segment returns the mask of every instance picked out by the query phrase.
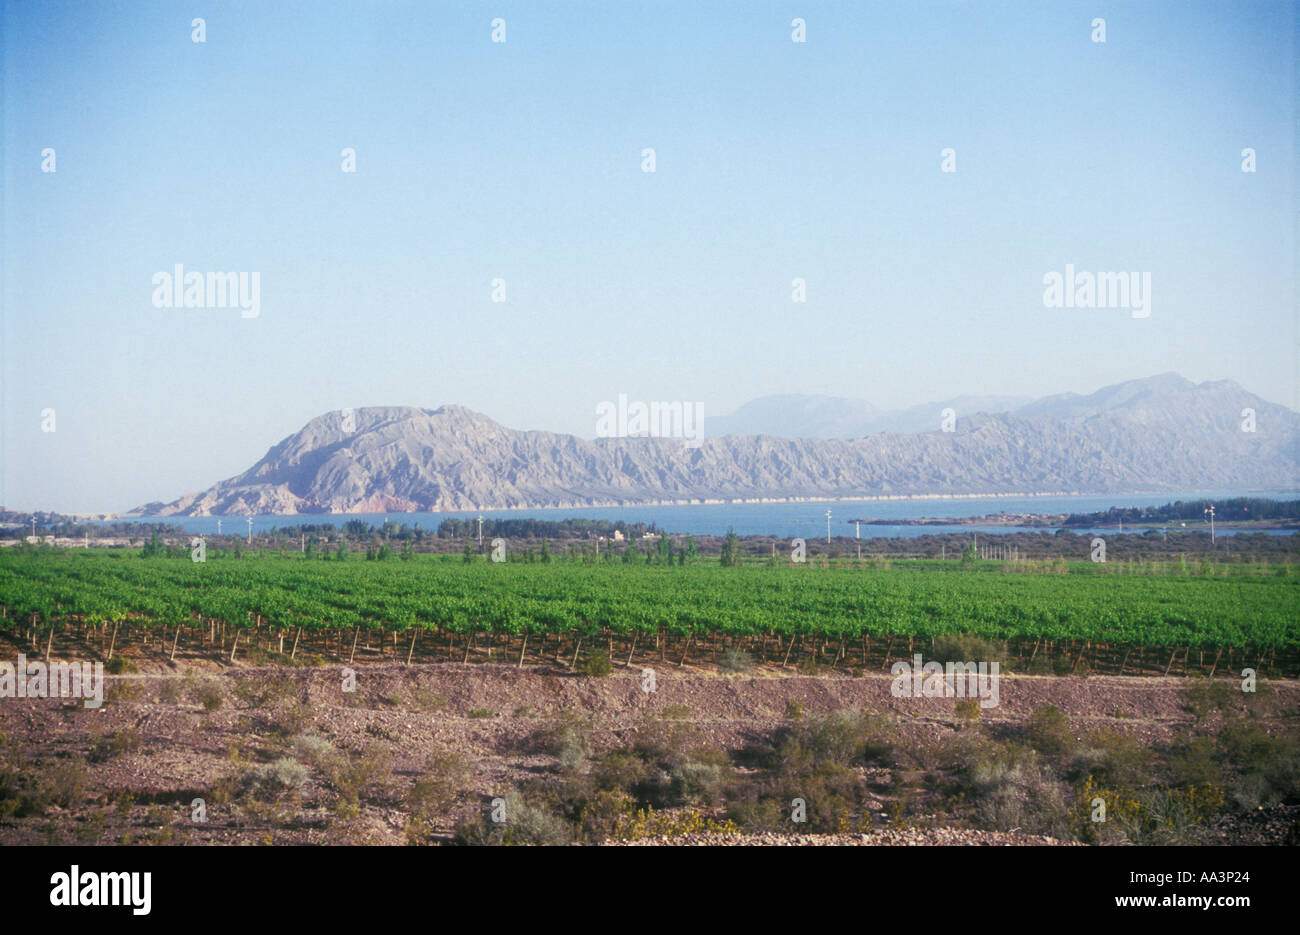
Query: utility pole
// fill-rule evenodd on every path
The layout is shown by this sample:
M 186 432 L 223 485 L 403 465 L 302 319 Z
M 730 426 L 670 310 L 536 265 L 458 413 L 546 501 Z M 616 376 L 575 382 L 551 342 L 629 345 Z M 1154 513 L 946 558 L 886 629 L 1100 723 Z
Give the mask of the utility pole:
M 482 530 L 483 518 L 481 513 L 477 520 L 478 524 L 478 544 L 481 552 L 482 546 Z
M 248 537 L 247 541 L 250 546 L 252 543 L 252 520 L 251 515 L 247 518 L 248 532 Z
M 829 545 L 831 541 L 830 522 L 832 512 L 829 508 L 826 512 L 827 526 L 827 542 Z
M 1211 529 L 1212 533 L 1212 547 L 1215 543 L 1215 527 L 1214 523 L 1215 517 L 1215 509 L 1213 504 L 1209 508 L 1204 511 L 1204 513 L 1208 514 L 1210 518 Z
M 218 535 L 221 535 L 222 531 L 222 521 L 219 517 L 217 527 Z

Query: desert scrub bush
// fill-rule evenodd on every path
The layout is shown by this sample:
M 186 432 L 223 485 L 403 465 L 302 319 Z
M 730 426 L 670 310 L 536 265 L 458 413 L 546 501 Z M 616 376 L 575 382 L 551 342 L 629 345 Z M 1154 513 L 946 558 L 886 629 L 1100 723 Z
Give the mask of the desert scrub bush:
M 782 760 L 801 755 L 845 765 L 853 765 L 879 763 L 886 764 L 890 761 L 897 739 L 897 727 L 890 717 L 859 711 L 839 711 L 808 718 L 787 729 L 777 748 Z
M 650 778 L 651 772 L 647 762 L 630 750 L 616 749 L 608 752 L 601 756 L 594 765 L 591 773 L 595 788 L 599 791 L 615 791 L 629 793 L 639 789 Z
M 579 766 L 590 754 L 593 725 L 590 720 L 575 712 L 561 711 L 531 734 L 525 742 L 525 749 L 531 752 L 541 753 L 556 758 L 561 771 L 570 771 Z
M 429 712 L 440 712 L 446 710 L 449 704 L 445 697 L 440 694 L 419 688 L 413 688 L 409 693 L 410 704 L 417 710 Z
M 388 764 L 389 760 L 387 749 L 375 744 L 356 754 L 342 753 L 330 763 L 327 779 L 328 786 L 337 794 L 336 813 L 341 818 L 349 819 L 358 817 L 362 802 L 381 798 L 388 793 L 387 786 L 391 775 Z
M 731 767 L 725 753 L 702 751 L 688 757 L 669 769 L 668 786 L 669 799 L 676 805 L 705 806 L 717 805 L 723 797 L 723 785 L 731 773 Z
M 87 758 L 91 763 L 102 763 L 114 758 L 134 752 L 142 746 L 142 738 L 140 732 L 134 728 L 124 728 L 103 736 L 96 740 L 89 751 Z
M 311 722 L 314 712 L 311 706 L 305 703 L 295 702 L 275 708 L 262 721 L 265 727 L 274 735 L 281 738 L 290 738 L 301 733 L 306 726 Z
M 979 825 L 991 830 L 1008 831 L 1015 829 L 1027 832 L 1060 836 L 1069 832 L 1068 814 L 1063 789 L 1050 769 L 1042 763 L 1034 750 L 1026 748 L 1005 748 L 978 761 L 970 771 L 968 785 Z
M 101 810 L 95 810 L 78 822 L 73 832 L 73 837 L 76 844 L 84 846 L 92 846 L 98 843 L 108 827 L 108 821 L 106 813 Z
M 113 675 L 119 675 L 138 672 L 139 668 L 137 664 L 125 656 L 115 654 L 104 666 L 106 672 Z
M 1066 754 L 1074 747 L 1076 740 L 1070 729 L 1067 717 L 1057 707 L 1048 705 L 1035 710 L 1028 721 L 1024 732 L 1026 740 L 1032 748 L 1041 754 L 1052 757 Z
M 224 700 L 219 683 L 214 679 L 195 679 L 193 684 L 189 686 L 189 696 L 192 702 L 201 705 L 205 711 L 215 711 L 222 707 Z
M 789 813 L 783 810 L 783 804 L 772 796 L 760 796 L 751 792 L 747 795 L 742 791 L 728 796 L 726 810 L 727 819 L 743 832 L 752 833 L 776 830 L 789 830 L 791 826 Z
M 1239 681 L 1202 678 L 1198 678 L 1182 692 L 1184 711 L 1193 715 L 1199 724 L 1215 712 L 1223 710 L 1242 695 Z
M 1201 832 L 1204 824 L 1219 813 L 1224 803 L 1223 789 L 1211 783 L 1175 788 L 1153 786 L 1137 790 L 1110 787 L 1097 783 L 1090 777 L 1076 791 L 1076 803 L 1070 814 L 1070 827 L 1074 834 L 1087 844 L 1182 845 L 1199 843 L 1203 840 Z
M 776 799 L 783 820 L 774 830 L 797 832 L 833 833 L 861 809 L 863 789 L 854 769 L 837 762 L 788 759 L 783 762 L 775 778 L 763 787 L 763 796 Z M 796 822 L 796 800 L 801 800 L 802 821 Z
M 981 709 L 978 699 L 967 699 L 956 702 L 954 710 L 958 723 L 959 728 L 965 729 L 978 725 L 981 715 Z
M 587 676 L 602 677 L 609 675 L 612 670 L 612 665 L 606 650 L 602 649 L 595 649 L 589 653 L 585 660 L 578 667 L 579 673 Z
M 980 637 L 969 634 L 939 636 L 934 638 L 928 661 L 934 661 L 944 664 L 952 663 L 983 662 L 991 663 L 997 661 L 1001 667 L 1006 655 L 1006 650 L 1003 644 L 986 640 Z
M 255 766 L 245 770 L 240 776 L 240 785 L 245 793 L 262 802 L 277 802 L 286 795 L 295 793 L 307 783 L 309 776 L 308 769 L 292 757 L 281 757 L 271 762 Z
M 529 803 L 517 789 L 511 789 L 498 799 L 494 799 L 477 818 L 457 824 L 455 838 L 458 843 L 470 845 L 530 845 L 553 846 L 568 844 L 571 840 L 570 827 L 564 819 L 542 807 Z
M 802 703 L 794 699 L 787 700 L 785 711 L 785 717 L 788 719 L 797 719 L 802 718 L 804 713 Z
M 668 768 L 684 759 L 686 755 L 699 747 L 701 740 L 699 729 L 692 722 L 675 719 L 661 719 L 649 718 L 640 725 L 632 749 L 634 753 L 648 763 L 653 763 Z
M 668 719 L 689 719 L 691 714 L 690 706 L 673 704 L 665 706 L 661 712 L 661 717 Z
M 477 708 L 469 710 L 466 716 L 475 719 L 491 719 L 496 717 L 496 713 L 490 709 L 484 708 Z
M 296 758 L 305 762 L 325 776 L 336 762 L 340 754 L 331 742 L 327 739 L 314 734 L 300 734 L 292 738 L 290 746 Z
M 1300 744 L 1294 736 L 1272 736 L 1253 723 L 1234 722 L 1225 726 L 1216 737 L 1216 754 L 1224 771 L 1235 777 L 1231 783 L 1230 802 L 1235 810 L 1250 811 L 1279 803 L 1300 800 Z
M 233 680 L 232 685 L 232 693 L 244 707 L 256 708 L 281 705 L 294 701 L 298 694 L 298 684 L 288 676 L 265 678 L 254 676 Z
M 408 815 L 404 830 L 407 844 L 418 845 L 428 843 L 439 824 L 456 805 L 471 776 L 470 770 L 461 758 L 452 752 L 438 752 L 429 757 L 420 775 L 405 795 L 404 802 Z
M 106 694 L 106 700 L 110 703 L 117 703 L 133 701 L 139 698 L 143 692 L 142 686 L 138 683 L 127 681 L 115 681 L 109 685 Z
M 636 840 L 648 838 L 684 836 L 705 833 L 736 833 L 740 830 L 735 823 L 729 819 L 719 820 L 706 815 L 695 809 L 669 813 L 657 813 L 650 807 L 622 817 L 616 822 L 611 837 L 618 840 Z
M 35 793 L 31 800 L 32 804 L 42 806 L 41 810 L 51 804 L 67 809 L 76 807 L 82 804 L 90 787 L 90 775 L 83 763 L 72 759 L 59 759 L 45 766 L 38 775 Z
M 719 668 L 724 672 L 731 674 L 744 674 L 752 671 L 754 665 L 753 660 L 749 653 L 735 648 L 727 648 L 720 656 L 718 662 Z
M 159 701 L 166 704 L 175 704 L 179 702 L 184 694 L 183 687 L 180 681 L 174 678 L 165 678 L 162 682 L 159 688 Z
M 605 788 L 594 792 L 580 807 L 577 820 L 579 840 L 591 843 L 600 843 L 613 837 L 620 821 L 635 813 L 637 806 L 636 799 L 618 788 Z
M 1194 736 L 1190 735 L 1175 740 L 1167 749 L 1164 756 L 1164 771 L 1170 784 L 1177 786 L 1192 786 L 1202 784 L 1222 784 L 1223 773 L 1218 761 L 1215 737 L 1204 735 Z
M 1079 782 L 1091 777 L 1098 783 L 1121 788 L 1138 788 L 1154 781 L 1153 772 L 1154 755 L 1133 736 L 1108 730 L 1097 730 L 1088 734 L 1073 753 L 1066 774 L 1071 781 Z

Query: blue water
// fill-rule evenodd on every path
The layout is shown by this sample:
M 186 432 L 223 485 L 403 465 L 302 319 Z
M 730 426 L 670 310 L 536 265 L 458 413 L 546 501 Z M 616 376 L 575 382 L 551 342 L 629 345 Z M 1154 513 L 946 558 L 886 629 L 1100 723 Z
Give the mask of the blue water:
M 1272 491 L 1112 496 L 1033 496 L 943 499 L 825 501 L 790 503 L 640 506 L 427 513 L 272 515 L 252 516 L 252 530 L 259 533 L 280 526 L 332 523 L 337 527 L 354 518 L 378 525 L 388 520 L 434 531 L 447 518 L 534 518 L 545 520 L 580 518 L 651 524 L 671 532 L 723 536 L 731 526 L 737 534 L 813 538 L 827 535 L 826 510 L 831 510 L 830 532 L 838 537 L 856 535 L 851 519 L 895 519 L 944 518 L 1008 513 L 1076 513 L 1102 511 L 1112 507 L 1158 506 L 1169 502 L 1249 496 L 1296 499 L 1296 491 Z M 1024 531 L 1023 527 L 863 525 L 861 537 L 912 537 L 947 532 L 981 532 L 991 534 Z M 169 522 L 196 534 L 221 532 L 242 534 L 248 531 L 247 516 L 223 517 L 140 517 L 138 521 Z M 1187 521 L 1186 529 L 1209 529 L 1209 523 Z M 1150 527 L 1138 525 L 1133 531 L 1141 532 Z

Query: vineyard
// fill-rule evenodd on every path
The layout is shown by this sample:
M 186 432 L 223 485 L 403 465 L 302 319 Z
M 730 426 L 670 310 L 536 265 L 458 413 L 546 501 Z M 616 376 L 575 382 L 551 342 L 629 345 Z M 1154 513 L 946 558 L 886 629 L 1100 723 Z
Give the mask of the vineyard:
M 728 649 L 740 649 L 767 665 L 877 669 L 931 647 L 934 637 L 961 635 L 1002 644 L 1005 667 L 1026 672 L 1223 673 L 1249 664 L 1272 676 L 1295 676 L 1300 658 L 1300 579 L 1293 566 L 1239 566 L 1230 573 L 1115 574 L 1083 561 L 1048 572 L 1005 574 L 1002 562 L 963 569 L 958 562 L 918 561 L 888 567 L 759 565 L 725 568 L 711 562 L 684 566 L 517 564 L 421 555 L 402 562 L 313 561 L 294 555 L 198 563 L 176 558 L 143 559 L 134 551 L 6 551 L 0 558 L 0 624 L 16 644 L 47 654 L 93 651 L 107 658 L 131 645 L 173 659 L 178 647 L 234 660 L 241 651 L 292 660 L 308 655 L 346 662 L 379 654 L 405 661 L 472 660 L 574 666 L 588 651 L 603 650 L 616 665 L 709 663 Z

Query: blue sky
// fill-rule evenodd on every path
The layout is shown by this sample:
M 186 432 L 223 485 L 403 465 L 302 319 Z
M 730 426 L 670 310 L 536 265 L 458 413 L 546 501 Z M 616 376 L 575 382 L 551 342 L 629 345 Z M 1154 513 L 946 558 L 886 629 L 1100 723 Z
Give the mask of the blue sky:
M 175 497 L 241 471 L 315 415 L 351 406 L 467 404 L 510 426 L 594 435 L 596 403 L 617 398 L 702 401 L 706 418 L 772 392 L 830 393 L 898 407 L 970 392 L 1044 396 L 1174 370 L 1195 381 L 1230 378 L 1273 401 L 1297 407 L 1296 3 L 1141 3 L 154 3 L 41 3 L 3 4 L 3 504 L 11 508 L 102 512 Z M 180 262 L 189 270 L 260 272 L 261 314 L 247 320 L 235 309 L 153 307 L 151 276 Z M 1071 263 L 1079 270 L 1151 272 L 1152 311 L 1044 308 L 1042 277 Z M 357 173 L 340 171 L 342 148 L 356 148 Z M 807 280 L 807 303 L 791 303 L 792 278 Z M 807 43 L 790 42 L 793 18 L 807 20 Z M 191 42 L 192 17 L 206 18 L 206 43 Z M 490 42 L 492 18 L 506 19 L 506 43 Z M 956 149 L 957 172 L 939 171 L 944 147 Z M 1106 43 L 1091 42 L 1093 17 L 1106 18 Z M 505 278 L 507 302 L 491 302 L 491 280 Z M 1257 172 L 1240 171 L 1244 147 L 1256 149 Z M 41 432 L 42 409 L 56 409 L 56 432 Z M 57 172 L 40 171 L 44 148 L 55 148 Z M 643 148 L 656 149 L 656 172 L 641 172 Z

